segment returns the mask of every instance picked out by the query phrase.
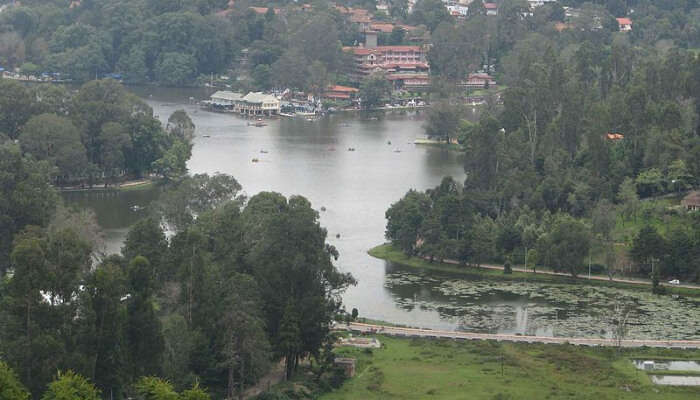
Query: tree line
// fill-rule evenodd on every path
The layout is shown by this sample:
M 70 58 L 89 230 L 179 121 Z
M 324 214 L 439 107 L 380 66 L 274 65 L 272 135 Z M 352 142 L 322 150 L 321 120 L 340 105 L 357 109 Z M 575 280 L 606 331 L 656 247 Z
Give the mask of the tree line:
M 76 91 L 71 91 L 60 85 L 27 86 L 11 80 L 0 80 L 0 141 L 17 141 L 22 152 L 52 169 L 55 185 L 77 185 L 90 186 L 101 183 L 108 184 L 127 178 L 138 178 L 155 173 L 171 180 L 186 173 L 186 163 L 191 154 L 194 125 L 184 110 L 173 113 L 165 127 L 154 117 L 152 109 L 136 96 L 130 93 L 119 83 L 110 79 L 88 82 Z
M 177 399 L 236 398 L 280 359 L 284 360 L 288 377 L 294 373 L 302 358 L 315 358 L 321 364 L 327 365 L 330 322 L 341 309 L 340 293 L 355 280 L 333 266 L 339 252 L 326 242 L 327 231 L 318 224 L 319 215 L 305 198 L 264 192 L 246 200 L 236 179 L 226 175 L 193 175 L 170 183 L 149 218 L 139 221 L 128 233 L 121 254 L 99 257 L 94 250 L 94 232 L 82 230 L 80 216 L 69 211 L 56 211 L 64 207 L 58 202 L 47 171 L 30 157 L 23 157 L 6 143 L 2 149 L 16 157 L 12 164 L 3 164 L 3 177 L 19 166 L 21 173 L 15 177 L 15 187 L 32 189 L 27 193 L 20 190 L 7 192 L 34 209 L 43 209 L 43 218 L 25 219 L 15 215 L 16 232 L 3 232 L 4 250 L 9 252 L 0 285 L 0 384 L 12 374 L 21 382 L 8 388 L 25 387 L 33 398 L 65 398 L 50 393 L 94 384 L 94 392 L 110 398 Z

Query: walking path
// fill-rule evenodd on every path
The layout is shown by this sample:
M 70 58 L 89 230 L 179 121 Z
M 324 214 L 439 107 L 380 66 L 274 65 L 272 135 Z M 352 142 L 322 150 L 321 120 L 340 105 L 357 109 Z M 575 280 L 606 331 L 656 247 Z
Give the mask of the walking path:
M 609 277 L 597 275 L 592 275 L 589 277 L 586 275 L 578 275 L 576 279 L 586 279 L 602 281 L 608 281 L 631 284 L 646 285 L 651 285 L 651 281 L 635 279 L 624 279 L 614 278 L 610 279 Z M 535 273 L 528 269 L 520 267 L 512 267 L 513 271 L 535 274 L 542 274 L 563 276 L 573 278 L 570 274 L 562 272 L 556 272 L 549 270 L 540 270 Z M 685 284 L 673 285 L 662 282 L 660 284 L 663 286 L 693 289 L 700 289 L 700 285 Z M 479 268 L 498 270 L 503 270 L 503 266 L 488 264 L 481 264 Z M 459 261 L 448 259 L 444 259 L 442 262 L 447 264 L 460 265 Z M 429 258 L 425 257 L 423 258 L 429 261 Z
M 347 327 L 352 331 L 364 333 L 389 335 L 396 336 L 430 338 L 445 338 L 461 340 L 489 340 L 534 343 L 562 344 L 567 343 L 576 345 L 595 346 L 617 346 L 618 342 L 613 339 L 583 338 L 557 337 L 531 336 L 504 334 L 495 334 L 475 333 L 459 331 L 447 331 L 412 328 L 408 328 L 351 322 Z M 630 348 L 647 346 L 648 347 L 679 348 L 700 348 L 700 340 L 629 340 L 621 340 L 620 346 Z

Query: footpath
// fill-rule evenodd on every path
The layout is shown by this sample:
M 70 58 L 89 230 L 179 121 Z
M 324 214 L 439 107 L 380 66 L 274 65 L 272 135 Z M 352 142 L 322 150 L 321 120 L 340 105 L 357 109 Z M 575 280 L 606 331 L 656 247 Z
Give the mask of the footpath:
M 532 336 L 522 335 L 477 333 L 458 331 L 448 331 L 414 328 L 409 328 L 352 322 L 347 325 L 347 329 L 353 332 L 368 334 L 377 334 L 418 338 L 427 338 L 431 339 L 444 338 L 458 340 L 489 340 L 532 343 L 567 344 L 590 346 L 618 346 L 631 348 L 640 347 L 653 347 L 686 349 L 691 348 L 695 349 L 700 348 L 700 340 L 647 340 L 625 339 L 621 341 L 613 339 Z
M 624 278 L 625 279 L 617 278 L 610 278 L 605 276 L 595 275 L 588 276 L 586 275 L 578 275 L 575 279 L 604 281 L 643 285 L 652 285 L 651 281 L 638 279 Z M 540 270 L 536 272 L 520 267 L 512 267 L 513 271 L 521 272 L 531 274 L 541 274 L 562 276 L 572 278 L 570 274 L 562 272 L 556 272 L 549 270 Z M 673 285 L 663 282 L 659 283 L 663 286 L 683 288 L 694 289 L 700 289 L 700 285 L 684 284 Z M 502 270 L 505 268 L 501 265 L 485 264 L 481 264 L 478 268 L 497 270 Z M 461 265 L 457 260 L 445 259 L 441 261 L 446 264 Z M 426 256 L 422 258 L 429 260 Z

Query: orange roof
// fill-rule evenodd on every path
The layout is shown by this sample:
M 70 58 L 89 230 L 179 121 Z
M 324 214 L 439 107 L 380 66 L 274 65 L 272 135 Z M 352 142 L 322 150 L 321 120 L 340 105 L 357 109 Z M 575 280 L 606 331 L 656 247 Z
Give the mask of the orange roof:
M 485 9 L 497 9 L 498 7 L 496 3 L 483 3 Z
M 385 33 L 390 33 L 394 30 L 394 25 L 390 23 L 371 23 L 370 25 L 370 29 L 377 31 L 379 31 Z
M 606 135 L 607 139 L 612 140 L 620 140 L 624 138 L 624 135 L 619 133 L 607 133 Z
M 362 15 L 352 14 L 350 18 L 350 21 L 356 23 L 367 23 L 371 22 L 371 18 L 367 15 Z
M 359 92 L 359 89 L 352 87 L 343 86 L 337 85 L 333 85 L 328 88 L 328 91 L 341 92 Z
M 350 95 L 349 94 L 341 93 L 324 93 L 324 95 L 323 96 L 327 98 L 344 99 L 350 99 Z
M 259 14 L 266 14 L 268 10 L 268 7 L 250 7 L 248 8 Z M 279 8 L 274 8 L 273 10 L 275 14 L 279 14 L 280 10 Z
M 359 47 L 344 47 L 343 50 L 346 51 L 351 51 L 357 55 L 368 55 L 374 53 L 385 53 L 390 51 L 403 52 L 407 52 L 409 51 L 420 52 L 422 47 L 418 46 L 405 45 L 405 46 L 398 45 L 396 46 L 379 46 L 371 48 Z
M 553 28 L 559 32 L 563 32 L 561 31 L 568 29 L 568 25 L 564 23 L 560 22 L 557 22 Z
M 628 18 L 616 18 L 619 25 L 631 25 L 632 23 L 632 21 Z

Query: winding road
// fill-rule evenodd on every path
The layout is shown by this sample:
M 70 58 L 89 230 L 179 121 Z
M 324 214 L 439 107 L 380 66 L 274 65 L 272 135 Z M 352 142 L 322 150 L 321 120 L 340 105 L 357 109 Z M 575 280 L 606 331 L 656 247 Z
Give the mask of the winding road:
M 585 338 L 555 337 L 534 336 L 503 334 L 492 334 L 457 331 L 448 331 L 413 328 L 409 328 L 351 322 L 347 325 L 338 325 L 337 328 L 345 327 L 352 332 L 367 334 L 378 334 L 395 336 L 429 338 L 433 339 L 440 338 L 445 338 L 457 340 L 490 340 L 516 342 L 558 344 L 569 344 L 589 346 L 618 346 L 618 342 L 613 339 Z M 626 339 L 621 341 L 620 346 L 632 348 L 637 347 L 648 347 L 679 348 L 684 349 L 691 348 L 695 349 L 700 348 L 700 340 L 646 340 Z

